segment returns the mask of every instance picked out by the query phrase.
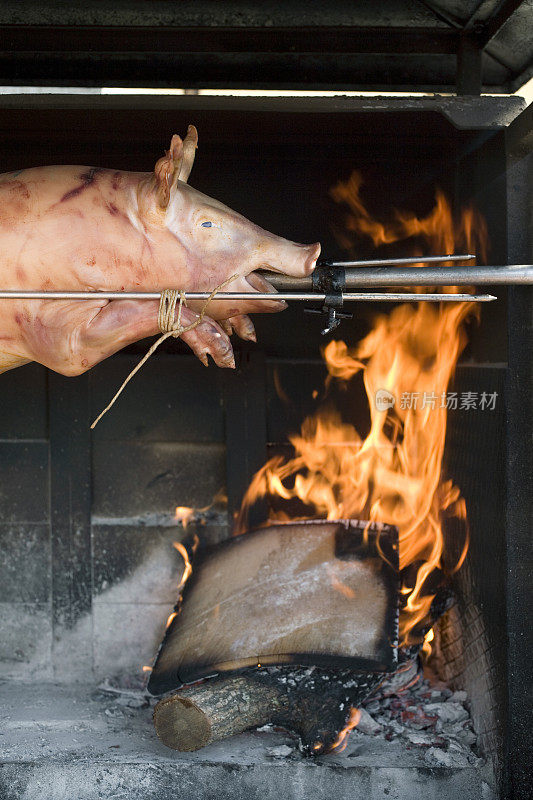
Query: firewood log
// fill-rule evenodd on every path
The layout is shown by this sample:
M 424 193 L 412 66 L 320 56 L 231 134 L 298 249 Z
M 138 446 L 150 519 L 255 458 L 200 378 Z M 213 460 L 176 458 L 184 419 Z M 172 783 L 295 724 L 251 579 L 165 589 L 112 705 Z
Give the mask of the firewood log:
M 208 744 L 253 728 L 271 723 L 298 734 L 305 752 L 317 755 L 331 749 L 348 720 L 351 708 L 357 706 L 383 679 L 383 674 L 359 673 L 343 669 L 321 669 L 284 666 L 269 668 L 262 668 L 236 675 L 213 678 L 185 688 L 159 701 L 154 710 L 154 724 L 158 736 L 164 744 L 171 748 L 183 751 L 196 750 Z

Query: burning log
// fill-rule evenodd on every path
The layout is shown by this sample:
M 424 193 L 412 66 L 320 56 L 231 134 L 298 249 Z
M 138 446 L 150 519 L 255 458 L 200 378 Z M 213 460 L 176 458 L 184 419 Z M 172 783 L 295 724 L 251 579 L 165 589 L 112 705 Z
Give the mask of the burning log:
M 333 749 L 347 723 L 352 707 L 358 706 L 385 677 L 380 673 L 355 673 L 348 670 L 325 670 L 314 668 L 279 667 L 258 669 L 244 674 L 209 679 L 202 683 L 190 686 L 160 701 L 154 709 L 154 724 L 158 736 L 168 747 L 182 751 L 196 750 L 218 740 L 267 724 L 279 726 L 298 734 L 305 752 L 316 755 Z
M 176 749 L 191 750 L 252 727 L 272 723 L 299 733 L 305 750 L 316 754 L 332 748 L 349 717 L 352 706 L 356 706 L 397 666 L 398 648 L 399 579 L 396 530 L 392 527 L 354 520 L 301 522 L 273 526 L 242 535 L 195 555 L 194 566 L 152 672 L 148 688 L 155 694 L 171 691 L 208 676 L 219 675 L 159 701 L 153 717 L 157 733 L 165 744 Z

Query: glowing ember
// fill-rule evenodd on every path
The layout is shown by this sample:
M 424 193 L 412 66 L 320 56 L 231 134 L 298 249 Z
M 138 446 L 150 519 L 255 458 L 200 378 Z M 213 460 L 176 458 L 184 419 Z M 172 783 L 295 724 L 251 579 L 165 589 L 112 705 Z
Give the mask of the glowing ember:
M 467 342 L 462 322 L 474 309 L 474 304 L 421 303 L 397 306 L 390 314 L 378 316 L 370 333 L 352 350 L 342 341 L 331 341 L 322 352 L 329 372 L 326 385 L 336 378 L 347 383 L 361 372 L 370 409 L 370 430 L 365 439 L 333 409 L 323 409 L 303 422 L 300 433 L 289 437 L 296 454 L 290 459 L 275 455 L 255 474 L 246 493 L 237 523 L 237 532 L 245 531 L 248 507 L 263 496 L 275 501 L 268 520 L 272 522 L 291 519 L 279 502 L 298 499 L 305 507 L 301 518 L 361 518 L 398 526 L 401 571 L 414 564 L 418 566 L 416 577 L 403 578 L 402 593 L 405 603 L 400 620 L 402 644 L 422 644 L 421 630 L 434 596 L 428 588 L 428 577 L 443 566 L 444 544 L 442 516 L 454 516 L 466 522 L 466 508 L 458 489 L 441 475 L 447 420 L 447 390 L 459 356 Z M 413 244 L 431 252 L 454 252 L 456 247 L 484 254 L 486 234 L 484 222 L 472 208 L 464 211 L 456 224 L 445 196 L 438 191 L 434 208 L 424 219 L 398 211 L 390 224 L 372 220 L 359 195 L 361 180 L 356 172 L 346 183 L 337 184 L 332 193 L 335 200 L 347 203 L 349 211 L 343 243 L 352 248 L 354 235 L 368 235 L 376 246 L 414 237 Z M 459 568 L 466 554 L 467 543 L 455 568 Z M 430 638 L 426 636 L 425 651 L 430 650 Z

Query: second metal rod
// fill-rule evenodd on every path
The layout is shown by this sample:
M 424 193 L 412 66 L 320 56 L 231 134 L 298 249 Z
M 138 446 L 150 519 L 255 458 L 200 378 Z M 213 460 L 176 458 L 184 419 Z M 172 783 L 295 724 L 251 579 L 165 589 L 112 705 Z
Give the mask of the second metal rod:
M 346 290 L 375 287 L 402 286 L 451 286 L 460 285 L 533 284 L 533 265 L 501 265 L 503 266 L 439 267 L 410 267 L 345 268 L 345 286 Z M 312 276 L 297 278 L 265 271 L 261 273 L 276 289 L 284 291 L 312 289 Z
M 160 300 L 162 292 L 127 292 L 51 291 L 0 290 L 0 299 L 53 300 L 87 301 L 102 300 Z M 476 295 L 455 293 L 377 292 L 344 292 L 342 296 L 344 301 L 416 302 L 420 301 L 439 302 L 490 302 L 497 298 L 492 295 Z M 221 292 L 211 299 L 212 304 L 221 301 L 255 301 L 259 300 L 324 302 L 328 299 L 324 293 L 306 292 L 255 293 L 249 292 Z M 205 301 L 211 297 L 211 292 L 185 292 L 184 296 L 187 301 Z

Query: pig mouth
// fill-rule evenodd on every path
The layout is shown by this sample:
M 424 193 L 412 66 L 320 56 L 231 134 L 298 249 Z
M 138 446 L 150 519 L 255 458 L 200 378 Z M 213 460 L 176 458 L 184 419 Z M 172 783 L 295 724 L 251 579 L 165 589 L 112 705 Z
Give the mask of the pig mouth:
M 263 276 L 255 272 L 251 272 L 246 278 L 246 281 L 255 291 L 274 294 L 278 292 L 267 279 Z M 275 272 L 279 272 L 279 270 L 270 270 Z
M 276 267 L 275 267 L 268 263 L 264 263 L 259 265 L 256 269 L 259 270 L 271 272 L 278 274 L 284 274 L 284 273 L 283 269 Z

